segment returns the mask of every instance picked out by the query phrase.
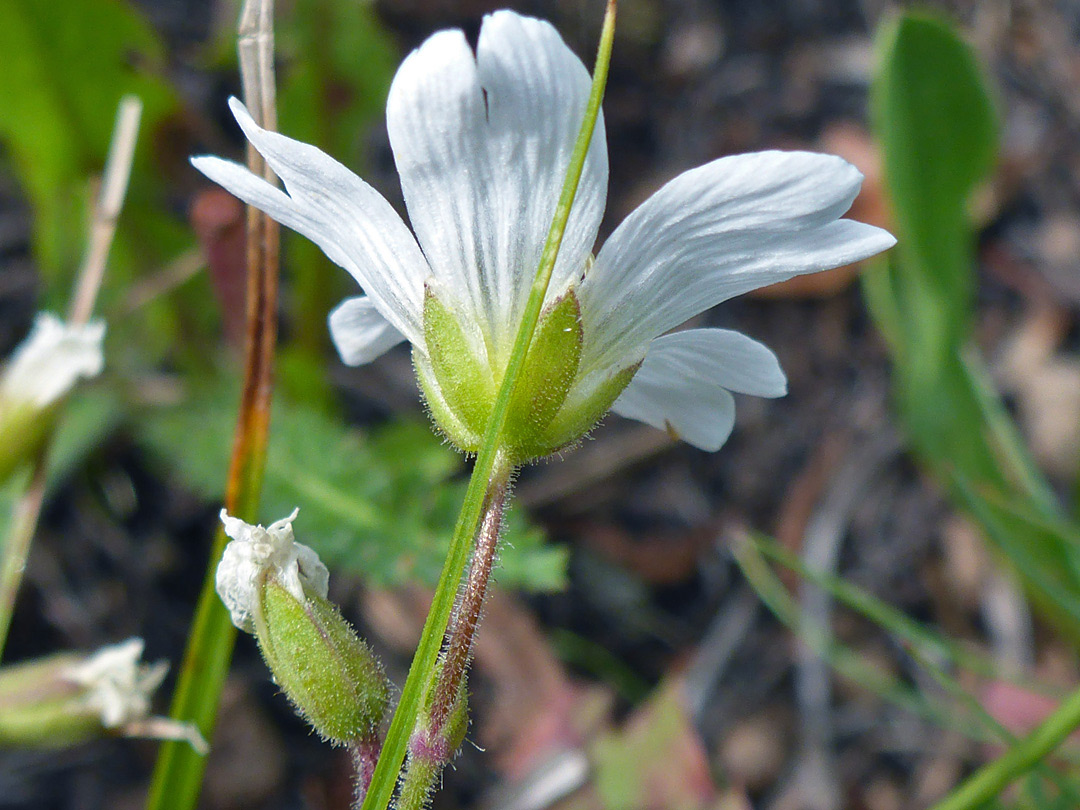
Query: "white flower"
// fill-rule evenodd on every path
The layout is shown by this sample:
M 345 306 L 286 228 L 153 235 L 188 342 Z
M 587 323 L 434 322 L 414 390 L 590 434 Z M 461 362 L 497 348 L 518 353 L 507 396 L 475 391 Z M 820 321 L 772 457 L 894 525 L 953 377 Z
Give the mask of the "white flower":
M 169 665 L 162 661 L 151 665 L 139 663 L 145 646 L 142 638 L 132 638 L 124 642 L 102 648 L 87 659 L 67 670 L 65 679 L 86 689 L 83 699 L 86 706 L 99 716 L 104 728 L 117 728 L 146 720 L 149 714 L 151 696 L 162 681 Z
M 328 591 L 328 571 L 314 550 L 295 541 L 292 526 L 299 510 L 265 528 L 260 525 L 252 525 L 229 515 L 223 508 L 220 515 L 227 535 L 233 539 L 226 547 L 216 573 L 216 589 L 237 627 L 248 632 L 254 632 L 254 619 L 262 585 L 269 576 L 275 578 L 300 602 L 306 601 L 305 588 L 325 598 Z
M 101 320 L 77 326 L 68 325 L 48 312 L 38 314 L 31 332 L 11 357 L 0 380 L 0 404 L 17 405 L 30 405 L 38 409 L 43 409 L 55 403 L 69 391 L 78 379 L 95 376 L 101 372 L 103 365 L 102 344 L 106 326 Z
M 229 101 L 242 130 L 284 183 L 287 194 L 236 164 L 208 156 L 192 160 L 198 169 L 245 201 L 310 238 L 360 283 L 366 295 L 346 300 L 330 315 L 330 329 L 345 363 L 366 364 L 403 339 L 412 343 L 417 370 L 435 420 L 462 448 L 471 450 L 486 413 L 465 391 L 497 389 L 536 270 L 589 94 L 590 76 L 549 23 L 502 10 L 484 18 L 475 55 L 460 30 L 438 32 L 404 60 L 392 84 L 387 105 L 387 125 L 413 233 L 377 191 L 313 146 L 259 128 L 238 100 Z M 608 168 L 602 117 L 597 125 L 547 296 L 548 312 L 569 299 L 577 340 L 562 346 L 566 368 L 536 373 L 536 393 L 544 398 L 543 380 L 556 380 L 548 409 L 521 418 L 542 435 L 521 454 L 549 452 L 583 434 L 607 409 L 674 432 L 700 448 L 715 450 L 726 440 L 735 418 L 731 391 L 769 397 L 784 395 L 787 382 L 772 351 L 739 333 L 711 328 L 664 334 L 712 306 L 764 285 L 864 259 L 894 245 L 894 237 L 875 227 L 840 218 L 858 193 L 863 176 L 838 157 L 798 152 L 766 152 L 719 159 L 674 178 L 629 216 L 589 263 L 605 204 Z M 432 338 L 433 299 L 460 324 L 448 350 Z

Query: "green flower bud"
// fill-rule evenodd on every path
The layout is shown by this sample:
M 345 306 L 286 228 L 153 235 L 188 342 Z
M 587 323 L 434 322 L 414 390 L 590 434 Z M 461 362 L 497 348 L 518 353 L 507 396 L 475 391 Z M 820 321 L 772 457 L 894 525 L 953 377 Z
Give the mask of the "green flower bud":
M 103 364 L 102 345 L 105 330 L 104 323 L 98 322 L 76 326 L 67 325 L 50 313 L 41 313 L 36 318 L 33 330 L 11 356 L 0 374 L 0 484 L 37 452 L 50 432 L 55 421 L 57 407 L 77 381 L 100 373 Z
M 0 401 L 0 486 L 13 474 L 32 459 L 42 446 L 44 441 L 50 434 L 55 421 L 55 407 L 39 410 L 28 403 Z
M 631 380 L 640 363 L 615 373 L 589 374 L 580 367 L 584 339 L 579 301 L 572 287 L 564 295 L 549 304 L 542 313 L 511 401 L 504 433 L 505 448 L 515 463 L 547 456 L 580 439 L 600 419 Z M 418 378 L 432 417 L 439 428 L 460 449 L 471 454 L 479 450 L 505 371 L 505 358 L 490 359 L 495 356 L 481 334 L 469 330 L 469 320 L 461 317 L 429 287 L 424 294 L 424 333 L 426 352 L 414 346 L 413 356 Z
M 265 659 L 275 679 L 300 714 L 325 739 L 334 744 L 355 744 L 371 739 L 377 732 L 388 702 L 389 690 L 387 680 L 376 658 L 334 606 L 319 594 L 308 594 L 304 601 L 297 600 L 277 579 L 267 578 L 263 588 L 260 613 L 256 617 L 256 636 Z
M 325 740 L 341 745 L 370 745 L 376 738 L 387 705 L 389 688 L 381 667 L 371 652 L 327 598 L 328 572 L 312 549 L 294 541 L 292 523 L 298 512 L 265 528 L 248 524 L 221 511 L 226 533 L 233 538 L 224 551 L 216 576 L 216 588 L 237 627 L 254 634 L 274 679 L 299 712 Z
M 167 663 L 144 664 L 140 661 L 144 645 L 141 639 L 134 638 L 119 644 L 108 646 L 90 655 L 64 653 L 0 668 L 0 747 L 62 748 L 109 734 L 188 741 L 202 754 L 207 750 L 206 743 L 193 726 L 150 715 L 150 699 L 166 673 Z

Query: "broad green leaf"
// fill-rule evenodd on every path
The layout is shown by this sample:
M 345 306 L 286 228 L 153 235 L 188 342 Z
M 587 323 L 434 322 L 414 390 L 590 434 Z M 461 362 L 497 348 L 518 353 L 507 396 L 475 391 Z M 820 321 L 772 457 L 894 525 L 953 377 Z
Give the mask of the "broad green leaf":
M 1033 599 L 1074 635 L 1080 630 L 1080 566 L 1076 563 L 1078 528 L 1065 521 L 1054 493 L 1034 463 L 969 337 L 974 283 L 973 235 L 966 212 L 970 194 L 993 167 L 997 145 L 997 125 L 990 96 L 971 50 L 944 20 L 924 12 L 907 12 L 885 26 L 879 38 L 880 65 L 872 87 L 872 118 L 882 149 L 886 183 L 899 242 L 888 267 L 880 266 L 863 281 L 867 304 L 885 336 L 893 359 L 898 409 L 914 450 L 931 472 L 948 487 L 953 500 L 975 518 L 993 545 L 1020 573 Z
M 260 513 L 266 523 L 301 507 L 295 527 L 298 537 L 317 550 L 329 567 L 354 572 L 373 585 L 391 585 L 419 581 L 431 584 L 436 580 L 451 536 L 462 487 L 455 479 L 461 468 L 460 457 L 436 438 L 427 425 L 414 422 L 395 423 L 363 434 L 316 409 L 280 401 L 275 404 Z M 166 468 L 206 498 L 221 498 L 233 425 L 234 397 L 222 390 L 197 394 L 181 406 L 148 413 L 137 427 L 141 441 Z M 541 532 L 526 526 L 519 513 L 509 512 L 497 579 L 506 586 L 548 591 L 564 585 L 566 550 L 545 544 Z
M 972 189 L 993 167 L 997 143 L 997 124 L 993 106 L 971 50 L 947 23 L 926 13 L 907 12 L 885 27 L 879 39 L 880 67 L 872 89 L 872 113 L 876 134 L 882 146 L 886 184 L 890 195 L 898 239 L 899 294 L 905 299 L 907 312 L 919 316 L 905 320 L 917 363 L 932 371 L 935 363 L 967 333 L 974 276 L 971 269 L 972 239 L 967 220 L 967 202 Z

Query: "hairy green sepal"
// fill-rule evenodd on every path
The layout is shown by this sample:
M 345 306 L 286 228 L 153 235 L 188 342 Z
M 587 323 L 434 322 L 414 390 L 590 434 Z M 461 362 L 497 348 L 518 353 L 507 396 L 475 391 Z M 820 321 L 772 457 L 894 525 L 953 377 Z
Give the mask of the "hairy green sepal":
M 58 654 L 46 658 L 6 666 L 0 669 L 0 748 L 60 748 L 72 746 L 106 734 L 100 719 L 100 713 L 87 703 L 83 689 L 67 678 L 67 673 L 84 660 L 75 654 Z
M 504 448 L 516 464 L 549 455 L 579 439 L 600 419 L 631 379 L 638 366 L 622 370 L 598 384 L 585 384 L 579 374 L 583 340 L 580 306 L 573 288 L 544 308 L 508 408 L 503 436 Z M 432 418 L 447 437 L 464 452 L 477 453 L 492 412 L 505 369 L 490 367 L 480 339 L 469 336 L 460 316 L 429 288 L 425 294 L 424 328 L 427 353 L 414 352 L 416 369 Z
M 388 684 L 381 667 L 370 650 L 330 602 L 316 594 L 308 594 L 304 601 L 298 600 L 275 579 L 268 579 L 262 590 L 261 614 L 256 621 L 256 634 L 265 659 L 276 681 L 299 712 L 323 738 L 335 744 L 350 744 L 371 740 L 381 722 L 388 702 Z
M 418 376 L 433 418 L 446 435 L 459 447 L 467 452 L 476 452 L 497 392 L 497 384 L 487 363 L 479 357 L 481 339 L 478 335 L 471 339 L 464 329 L 465 318 L 446 306 L 429 287 L 425 290 L 424 313 L 424 336 L 433 379 L 429 379 L 423 363 L 417 361 Z
M 0 403 L 0 486 L 16 471 L 28 463 L 41 448 L 56 422 L 56 407 L 38 408 L 31 404 L 20 402 L 16 403 Z

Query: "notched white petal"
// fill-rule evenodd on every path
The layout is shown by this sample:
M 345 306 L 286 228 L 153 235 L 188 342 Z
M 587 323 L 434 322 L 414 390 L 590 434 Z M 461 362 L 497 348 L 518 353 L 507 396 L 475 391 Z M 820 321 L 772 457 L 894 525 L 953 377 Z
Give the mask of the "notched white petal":
M 662 336 L 653 341 L 649 349 L 650 358 L 661 354 L 669 364 L 678 363 L 714 384 L 737 393 L 770 398 L 783 397 L 787 392 L 787 380 L 776 356 L 768 347 L 736 331 L 713 328 L 702 328 L 682 331 Z
M 102 344 L 105 332 L 104 321 L 95 321 L 82 325 L 68 325 L 51 313 L 44 312 L 37 315 L 32 331 L 14 352 L 0 377 L 0 402 L 31 405 L 36 408 L 46 408 L 63 397 L 79 379 L 96 376 L 103 368 Z
M 583 364 L 600 367 L 617 363 L 621 356 L 639 353 L 650 340 L 712 306 L 747 291 L 793 277 L 858 261 L 892 247 L 896 239 L 877 227 L 839 218 L 849 207 L 859 189 L 863 176 L 852 166 L 838 157 L 801 152 L 765 152 L 722 158 L 678 176 L 649 198 L 618 227 L 599 253 L 580 290 L 588 343 Z
M 332 339 L 344 363 L 353 366 L 363 365 L 372 361 L 394 346 L 404 341 L 405 337 L 382 316 L 369 298 L 364 296 L 346 299 L 331 312 L 328 321 Z
M 461 31 L 442 31 L 432 36 L 405 59 L 391 86 L 387 107 L 387 126 L 412 225 L 439 284 L 473 317 L 498 356 L 507 352 L 538 263 L 587 103 L 590 74 L 549 23 L 500 10 L 484 19 L 475 56 Z M 606 144 L 602 118 L 598 122 L 550 286 L 549 301 L 561 294 L 571 279 L 579 274 L 596 236 L 606 196 L 607 174 Z
M 232 540 L 226 547 L 216 573 L 216 588 L 235 625 L 246 632 L 253 632 L 261 585 L 267 577 L 276 578 L 298 601 L 306 600 L 305 589 L 325 598 L 328 591 L 328 571 L 314 550 L 295 541 L 292 526 L 299 510 L 265 528 L 260 525 L 252 525 L 230 515 L 223 509 L 220 516 L 226 533 Z
M 717 451 L 729 436 L 734 424 L 735 408 L 731 390 L 761 396 L 782 396 L 786 391 L 786 380 L 774 354 L 766 347 L 736 332 L 717 329 L 696 329 L 664 336 L 652 342 L 642 366 L 612 408 L 614 412 L 667 431 L 676 437 L 707 451 Z

